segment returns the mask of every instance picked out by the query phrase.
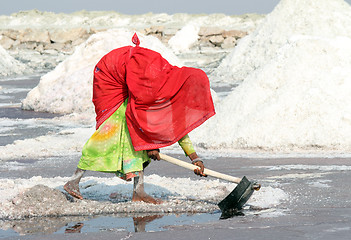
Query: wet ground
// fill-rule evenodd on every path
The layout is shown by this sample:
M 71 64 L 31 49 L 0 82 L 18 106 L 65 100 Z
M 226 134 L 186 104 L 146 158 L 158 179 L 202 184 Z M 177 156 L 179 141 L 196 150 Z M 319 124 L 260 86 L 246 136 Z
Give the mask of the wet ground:
M 351 179 L 351 165 L 349 159 L 311 158 L 299 159 L 289 158 L 285 159 L 279 158 L 252 159 L 244 158 L 218 158 L 206 161 L 207 166 L 221 172 L 237 176 L 245 175 L 250 178 L 259 180 L 263 187 L 277 186 L 290 196 L 287 200 L 272 208 L 256 210 L 245 209 L 242 211 L 243 215 L 224 220 L 219 220 L 220 212 L 203 214 L 142 215 L 138 217 L 137 213 L 126 215 L 92 216 L 84 216 L 53 218 L 36 218 L 13 221 L 7 221 L 8 230 L 0 230 L 0 238 L 9 237 L 25 239 L 41 239 L 45 237 L 49 239 L 66 239 L 70 233 L 69 239 L 93 239 L 97 237 L 112 239 L 169 239 L 232 239 L 232 235 L 237 239 L 349 239 L 351 231 L 351 196 L 349 183 Z M 54 171 L 50 166 L 38 167 L 39 163 L 25 163 L 26 169 L 2 172 L 0 177 L 28 177 L 40 175 L 69 176 L 71 170 L 75 168 L 77 158 L 56 167 Z M 147 169 L 146 174 L 156 173 L 164 176 L 197 178 L 185 170 L 177 168 L 163 162 L 155 162 Z M 89 173 L 89 175 L 99 175 L 99 173 Z
M 254 209 L 247 207 L 242 211 L 242 215 L 219 221 L 220 212 L 216 211 L 199 214 L 174 214 L 162 215 L 140 214 L 136 213 L 130 214 L 95 216 L 76 216 L 53 218 L 34 218 L 12 221 L 0 219 L 0 239 L 146 239 L 279 239 L 350 239 L 351 227 L 351 162 L 349 158 L 327 157 L 322 154 L 318 157 L 288 157 L 284 158 L 271 156 L 260 158 L 258 152 L 254 158 L 229 156 L 225 157 L 209 157 L 208 153 L 204 152 L 207 167 L 227 174 L 240 177 L 245 175 L 250 179 L 254 179 L 262 183 L 262 188 L 278 187 L 288 195 L 286 200 L 268 208 Z M 26 90 L 20 91 L 20 84 L 26 85 L 31 82 L 34 86 L 39 79 L 28 79 L 28 83 L 22 82 L 13 87 L 18 90 L 7 94 L 6 90 L 16 83 L 9 81 L 1 82 L 3 94 L 1 100 L 0 112 L 2 121 L 9 121 L 8 127 L 0 132 L 0 145 L 5 145 L 11 143 L 15 140 L 35 137 L 50 131 L 50 126 L 42 125 L 35 129 L 30 129 L 30 124 L 22 124 L 27 119 L 52 117 L 52 115 L 21 111 L 18 99 L 24 96 Z M 78 155 L 71 156 L 29 160 L 13 159 L 1 164 L 0 171 L 0 179 L 30 178 L 34 176 L 50 177 L 57 176 L 67 177 L 71 176 L 79 159 Z M 164 162 L 153 162 L 146 170 L 146 175 L 157 174 L 161 176 L 197 179 L 192 173 L 187 170 L 176 167 Z M 106 174 L 89 172 L 86 176 L 97 176 L 106 177 Z M 175 154 L 175 157 L 184 159 L 184 156 Z M 258 195 L 254 193 L 252 199 Z

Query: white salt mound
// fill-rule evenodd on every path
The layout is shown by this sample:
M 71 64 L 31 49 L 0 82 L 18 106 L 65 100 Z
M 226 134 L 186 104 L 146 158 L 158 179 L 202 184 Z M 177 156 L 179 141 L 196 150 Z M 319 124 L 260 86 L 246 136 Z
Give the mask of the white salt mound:
M 8 54 L 4 48 L 0 45 L 0 76 L 6 76 L 25 73 L 26 69 L 25 65 L 24 65 L 15 59 L 10 55 Z
M 244 41 L 239 49 L 231 55 L 236 56 L 231 63 L 227 62 L 231 67 L 238 80 L 244 79 L 243 83 L 227 96 L 217 109 L 217 115 L 207 123 L 202 131 L 196 131 L 195 141 L 209 148 L 254 149 L 265 149 L 281 151 L 294 149 L 351 150 L 351 145 L 349 140 L 351 136 L 351 69 L 351 8 L 342 0 L 283 0 L 267 18 L 257 31 Z
M 198 34 L 200 29 L 199 25 L 195 23 L 189 23 L 176 33 L 168 42 L 169 46 L 177 53 L 185 52 L 190 50 L 189 49 L 198 41 L 199 36 Z
M 92 35 L 86 42 L 77 47 L 74 54 L 61 63 L 52 71 L 42 77 L 38 86 L 31 90 L 28 94 L 22 105 L 22 109 L 59 113 L 85 112 L 93 114 L 92 93 L 93 70 L 98 61 L 107 53 L 116 48 L 128 45 L 132 45 L 131 39 L 134 32 L 121 29 L 114 29 Z M 172 64 L 177 65 L 182 65 L 176 56 L 161 43 L 156 37 L 139 35 L 141 46 L 157 51 Z
M 351 37 L 351 8 L 349 4 L 342 0 L 281 0 L 272 12 L 266 16 L 262 23 L 258 26 L 254 32 L 241 40 L 235 50 L 224 59 L 211 78 L 211 80 L 218 81 L 223 81 L 229 83 L 237 83 L 243 81 L 249 74 L 263 66 L 276 55 L 279 48 L 286 44 L 291 36 L 298 35 L 304 35 L 325 37 L 342 36 L 346 36 Z
M 289 148 L 307 148 L 317 146 L 327 148 L 350 149 L 350 144 L 348 140 L 351 135 L 351 108 L 344 103 L 351 101 L 351 62 L 348 57 L 351 53 L 351 38 L 324 39 L 307 38 L 292 40 L 281 49 L 278 55 L 264 66 L 245 79 L 243 83 L 225 99 L 224 103 L 217 108 L 217 116 L 206 125 L 206 131 L 197 134 L 196 142 L 206 139 L 204 143 L 207 147 L 248 148 L 264 148 L 278 150 L 285 150 Z M 220 137 L 214 138 L 205 137 L 215 135 Z M 340 46 L 344 46 L 341 51 Z M 301 58 L 306 60 L 301 62 Z

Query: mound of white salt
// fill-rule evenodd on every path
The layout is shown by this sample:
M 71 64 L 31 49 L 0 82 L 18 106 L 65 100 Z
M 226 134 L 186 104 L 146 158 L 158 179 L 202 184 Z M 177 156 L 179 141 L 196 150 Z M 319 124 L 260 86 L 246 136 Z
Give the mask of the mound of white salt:
M 198 32 L 199 34 L 200 27 L 195 23 L 189 23 L 176 33 L 168 42 L 169 46 L 177 53 L 184 52 L 190 49 L 197 41 L 199 37 Z
M 241 40 L 235 50 L 224 59 L 211 78 L 214 81 L 221 81 L 229 83 L 237 83 L 243 81 L 249 74 L 263 66 L 277 54 L 278 49 L 287 43 L 292 35 L 303 35 L 324 37 L 345 36 L 351 37 L 351 6 L 342 0 L 281 0 L 280 2 L 271 13 L 267 15 L 263 22 L 257 28 L 254 32 Z
M 25 66 L 25 65 L 21 63 L 14 58 L 0 45 L 0 76 L 5 76 L 22 74 L 27 70 L 28 70 Z
M 351 136 L 351 109 L 348 104 L 351 100 L 351 58 L 351 8 L 341 0 L 320 1 L 314 0 L 283 0 L 267 18 L 264 23 L 251 37 L 246 39 L 238 50 L 232 56 L 236 55 L 238 59 L 233 58 L 232 66 L 227 62 L 232 68 L 237 80 L 244 79 L 241 85 L 232 91 L 228 97 L 224 99 L 217 109 L 217 115 L 206 124 L 206 130 L 195 134 L 196 142 L 210 148 L 251 149 L 266 149 L 280 151 L 300 149 L 313 149 L 351 151 L 351 145 L 348 140 Z M 304 35 L 295 35 L 299 33 Z

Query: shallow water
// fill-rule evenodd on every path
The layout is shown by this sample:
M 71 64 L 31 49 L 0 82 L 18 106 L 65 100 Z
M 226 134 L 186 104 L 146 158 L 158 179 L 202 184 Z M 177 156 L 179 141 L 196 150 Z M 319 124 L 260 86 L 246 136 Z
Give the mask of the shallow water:
M 121 214 L 117 215 L 87 216 L 63 217 L 53 218 L 45 217 L 28 219 L 13 221 L 0 221 L 1 228 L 0 231 L 0 238 L 13 237 L 24 235 L 37 235 L 58 234 L 81 233 L 114 232 L 148 232 L 167 231 L 170 227 L 188 225 L 198 223 L 206 223 L 219 220 L 220 212 L 215 212 L 213 213 L 189 214 L 147 215 L 142 215 L 138 214 L 132 215 Z
M 40 76 L 26 76 L 28 77 L 16 78 L 0 79 L 0 91 L 1 95 L 0 100 L 0 146 L 10 144 L 17 140 L 23 140 L 28 138 L 32 138 L 43 135 L 53 130 L 52 124 L 33 124 L 36 119 L 49 119 L 60 115 L 48 113 L 21 110 L 21 101 L 26 97 L 27 93 L 39 83 Z

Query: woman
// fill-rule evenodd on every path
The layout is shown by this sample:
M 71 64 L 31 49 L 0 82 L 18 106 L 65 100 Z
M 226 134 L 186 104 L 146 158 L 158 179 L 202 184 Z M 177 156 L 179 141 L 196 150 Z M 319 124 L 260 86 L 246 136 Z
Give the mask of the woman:
M 71 195 L 79 199 L 83 199 L 78 187 L 80 180 L 86 170 L 110 172 L 126 180 L 134 179 L 134 185 L 132 201 L 143 201 L 149 203 L 159 204 L 161 201 L 145 194 L 143 181 L 144 169 L 149 163 L 151 159 L 160 160 L 159 149 L 172 144 L 178 142 L 193 164 L 201 167 L 193 172 L 198 175 L 204 176 L 204 165 L 197 155 L 187 134 L 215 114 L 214 108 L 210 92 L 209 81 L 205 73 L 199 69 L 185 67 L 179 68 L 168 63 L 159 53 L 139 46 L 140 42 L 135 33 L 132 40 L 136 47 L 126 46 L 114 50 L 104 56 L 95 67 L 93 86 L 93 102 L 95 106 L 97 130 L 87 142 L 82 151 L 82 155 L 75 173 L 69 181 L 64 185 L 64 189 Z

